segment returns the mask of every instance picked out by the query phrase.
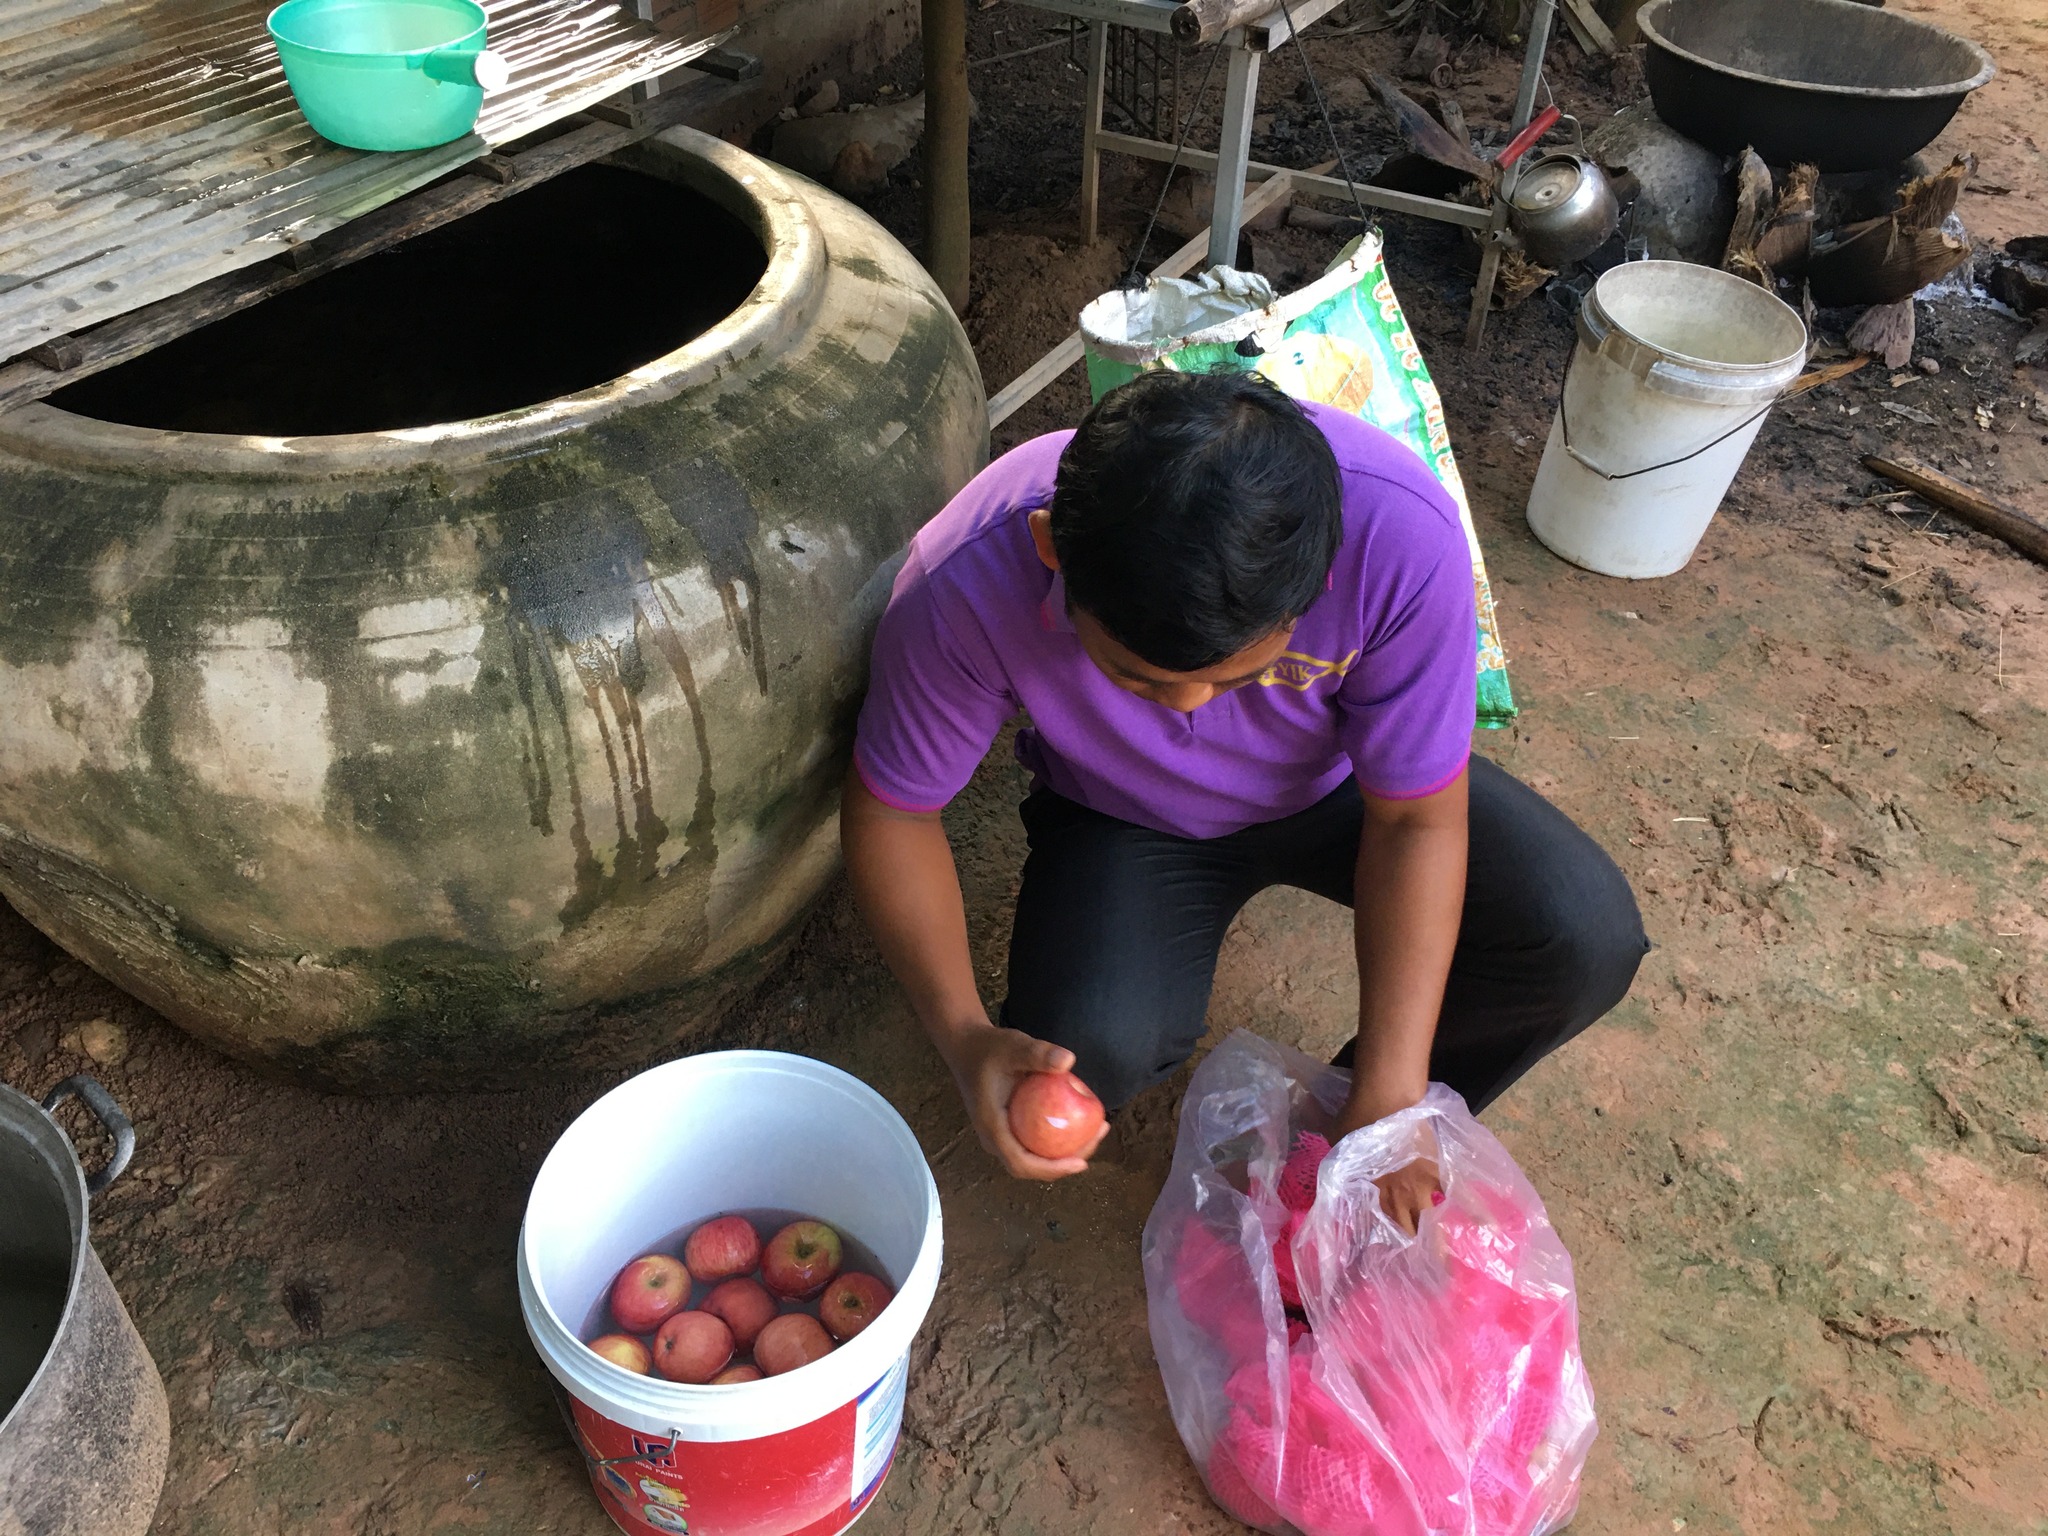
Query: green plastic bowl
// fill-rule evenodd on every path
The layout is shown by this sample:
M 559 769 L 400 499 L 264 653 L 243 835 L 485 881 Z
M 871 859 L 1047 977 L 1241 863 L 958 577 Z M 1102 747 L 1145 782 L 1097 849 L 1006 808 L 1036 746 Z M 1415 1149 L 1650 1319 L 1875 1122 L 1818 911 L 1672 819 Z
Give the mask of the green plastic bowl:
M 397 151 L 428 148 L 460 138 L 472 130 L 486 91 L 501 88 L 508 78 L 504 60 L 486 49 L 487 17 L 474 0 L 287 0 L 269 15 L 268 26 L 296 100 L 315 132 L 337 144 L 362 150 Z

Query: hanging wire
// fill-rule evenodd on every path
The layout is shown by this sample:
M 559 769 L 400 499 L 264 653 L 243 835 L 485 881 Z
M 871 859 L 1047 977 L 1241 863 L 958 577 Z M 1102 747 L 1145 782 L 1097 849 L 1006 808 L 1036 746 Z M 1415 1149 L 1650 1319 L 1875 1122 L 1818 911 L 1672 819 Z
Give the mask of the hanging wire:
M 1286 0 L 1279 0 L 1279 7 L 1294 43 L 1320 117 L 1336 154 L 1339 169 L 1359 218 L 1367 228 L 1373 227 L 1373 220 L 1367 213 L 1350 172 L 1343 144 L 1337 133 L 1318 81 L 1315 76 L 1302 34 L 1295 26 Z
M 1175 144 L 1175 150 L 1159 195 L 1140 240 L 1134 250 L 1131 266 L 1121 285 L 1126 288 L 1142 287 L 1145 281 L 1140 271 L 1146 250 L 1171 187 L 1173 176 L 1179 165 L 1195 120 L 1214 74 L 1216 62 L 1224 50 L 1224 45 L 1218 44 L 1212 47 L 1208 66 L 1190 104 Z

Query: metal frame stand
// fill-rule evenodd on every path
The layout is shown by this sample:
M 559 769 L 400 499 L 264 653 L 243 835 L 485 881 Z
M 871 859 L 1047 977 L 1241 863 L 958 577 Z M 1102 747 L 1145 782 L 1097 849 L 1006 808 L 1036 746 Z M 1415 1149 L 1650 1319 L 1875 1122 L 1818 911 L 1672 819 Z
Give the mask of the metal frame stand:
M 1249 145 L 1262 59 L 1292 35 L 1278 6 L 1263 19 L 1228 31 L 1217 45 L 1228 49 L 1220 142 L 1216 151 L 1179 150 L 1179 165 L 1215 176 L 1215 195 L 1209 236 L 1208 265 L 1234 264 L 1246 179 L 1263 180 L 1283 169 L 1250 160 Z M 1100 158 L 1108 152 L 1167 162 L 1176 159 L 1176 146 L 1166 141 L 1113 132 L 1102 126 L 1110 24 L 1170 33 L 1174 0 L 1021 0 L 1028 6 L 1088 21 L 1080 203 L 1083 240 L 1092 242 L 1099 234 Z M 1480 234 L 1483 249 L 1465 341 L 1470 348 L 1481 340 L 1503 252 L 1507 244 L 1507 198 L 1517 172 L 1506 167 L 1490 209 L 1360 184 L 1355 192 L 1366 205 L 1466 226 Z M 1530 121 L 1558 0 L 1535 0 L 1511 131 L 1517 133 Z M 1336 8 L 1343 0 L 1290 0 L 1296 27 L 1304 29 Z M 1297 189 L 1319 196 L 1350 197 L 1341 179 L 1296 172 Z

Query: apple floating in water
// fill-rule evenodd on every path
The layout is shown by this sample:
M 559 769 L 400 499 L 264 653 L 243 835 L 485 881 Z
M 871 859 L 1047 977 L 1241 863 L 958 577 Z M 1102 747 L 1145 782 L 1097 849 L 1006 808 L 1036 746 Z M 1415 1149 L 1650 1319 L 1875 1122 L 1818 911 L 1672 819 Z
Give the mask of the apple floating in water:
M 685 1245 L 683 1260 L 695 1281 L 712 1284 L 734 1277 L 750 1275 L 760 1263 L 762 1244 L 753 1224 L 743 1217 L 728 1215 L 709 1220 L 692 1232 Z
M 588 1346 L 595 1353 L 623 1369 L 642 1375 L 652 1375 L 652 1359 L 648 1348 L 640 1340 L 629 1335 L 615 1333 L 602 1336 L 590 1342 Z
M 615 1280 L 609 1298 L 613 1318 L 624 1333 L 643 1335 L 652 1333 L 687 1303 L 691 1286 L 691 1275 L 681 1260 L 669 1255 L 656 1253 L 638 1257 L 625 1266 Z
M 735 1353 L 732 1331 L 722 1319 L 704 1311 L 692 1310 L 674 1313 L 655 1336 L 653 1356 L 657 1372 L 667 1380 L 694 1385 L 708 1384 L 728 1367 Z
M 713 1288 L 700 1304 L 701 1309 L 719 1317 L 731 1328 L 736 1348 L 743 1352 L 751 1349 L 760 1332 L 779 1311 L 775 1298 L 757 1281 L 748 1277 L 736 1277 L 722 1282 Z
M 891 1288 L 875 1276 L 855 1271 L 842 1273 L 827 1285 L 820 1302 L 819 1318 L 836 1341 L 845 1342 L 861 1333 L 889 1303 L 893 1296 Z
M 823 1323 L 806 1313 L 792 1312 L 778 1316 L 765 1327 L 756 1341 L 754 1352 L 756 1364 L 769 1376 L 781 1375 L 823 1358 L 835 1347 Z
M 782 1228 L 770 1240 L 762 1255 L 762 1279 L 768 1290 L 787 1300 L 808 1300 L 818 1295 L 839 1271 L 844 1254 L 839 1234 L 823 1222 L 801 1219 Z

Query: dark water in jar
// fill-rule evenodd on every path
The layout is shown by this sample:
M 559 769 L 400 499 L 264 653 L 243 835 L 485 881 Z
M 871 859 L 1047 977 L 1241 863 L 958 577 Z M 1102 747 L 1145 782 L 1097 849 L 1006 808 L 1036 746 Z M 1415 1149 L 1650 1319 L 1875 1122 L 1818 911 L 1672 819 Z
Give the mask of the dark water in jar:
M 814 1219 L 799 1211 L 765 1208 L 747 1208 L 720 1213 L 677 1227 L 640 1248 L 635 1257 L 659 1252 L 681 1258 L 686 1239 L 698 1226 L 721 1215 L 740 1215 L 749 1220 L 762 1240 L 764 1251 L 770 1238 L 792 1222 Z M 864 1272 L 875 1276 L 896 1291 L 900 1283 L 871 1250 L 852 1235 L 835 1225 L 843 1247 L 840 1273 Z M 595 1298 L 578 1333 L 586 1343 L 616 1330 L 608 1308 L 609 1282 L 604 1293 Z M 787 1302 L 777 1297 L 783 1311 L 801 1311 L 818 1317 L 819 1301 Z M 701 1282 L 694 1282 L 688 1307 L 698 1308 L 714 1286 Z
M 391 430 L 497 414 L 597 386 L 673 350 L 727 316 L 747 297 L 766 269 L 767 254 L 753 230 L 698 191 L 623 167 L 587 165 L 276 296 L 51 395 L 50 404 L 94 419 L 163 430 L 291 437 Z

